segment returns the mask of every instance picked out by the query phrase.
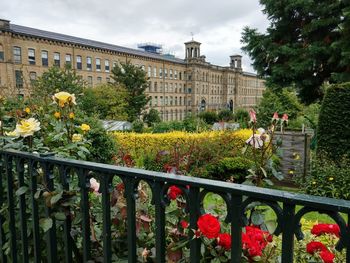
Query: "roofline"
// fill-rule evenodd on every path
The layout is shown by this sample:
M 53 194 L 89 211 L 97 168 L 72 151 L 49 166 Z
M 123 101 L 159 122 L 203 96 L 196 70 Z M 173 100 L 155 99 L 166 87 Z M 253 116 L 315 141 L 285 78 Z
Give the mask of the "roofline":
M 172 59 L 168 57 L 163 57 L 163 55 L 158 54 L 150 53 L 137 49 L 129 48 L 107 43 L 89 39 L 82 38 L 64 34 L 23 26 L 14 24 L 10 24 L 10 29 L 8 30 L 5 29 L 4 31 L 8 31 L 16 34 L 45 39 L 55 41 L 66 43 L 79 45 L 87 47 L 101 49 L 124 54 L 128 54 L 138 56 L 154 59 L 166 61 L 175 63 L 180 64 L 187 64 L 183 59 L 177 58 Z M 85 43 L 83 42 L 89 42 L 92 44 Z M 67 38 L 66 40 L 62 38 Z

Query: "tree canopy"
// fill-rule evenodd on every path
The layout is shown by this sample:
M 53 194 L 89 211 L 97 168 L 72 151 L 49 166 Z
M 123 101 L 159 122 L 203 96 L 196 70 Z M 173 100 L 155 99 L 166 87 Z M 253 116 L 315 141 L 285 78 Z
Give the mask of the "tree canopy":
M 149 101 L 149 97 L 145 93 L 145 91 L 148 86 L 148 79 L 145 71 L 139 67 L 134 65 L 129 62 L 119 64 L 113 68 L 111 77 L 115 80 L 115 84 L 124 86 L 127 92 L 126 100 L 127 104 L 126 111 L 128 116 L 128 120 L 132 122 L 138 118 Z
M 252 58 L 254 67 L 260 75 L 267 79 L 267 85 L 275 89 L 293 86 L 297 89 L 298 95 L 304 103 L 311 103 L 323 97 L 323 91 L 321 87 L 324 82 L 337 82 L 350 80 L 350 15 L 349 2 L 345 0 L 326 0 L 322 1 L 304 0 L 260 0 L 260 4 L 264 7 L 263 11 L 268 17 L 270 24 L 265 33 L 261 33 L 254 29 L 248 27 L 244 28 L 242 35 L 243 50 Z

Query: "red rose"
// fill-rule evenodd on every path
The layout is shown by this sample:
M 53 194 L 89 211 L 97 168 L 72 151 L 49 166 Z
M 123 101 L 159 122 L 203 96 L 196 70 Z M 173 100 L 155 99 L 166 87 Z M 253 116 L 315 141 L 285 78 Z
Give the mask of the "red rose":
M 340 229 L 338 225 L 336 224 L 317 224 L 315 225 L 314 225 L 311 231 L 311 233 L 317 236 L 319 236 L 323 234 L 333 234 L 338 237 L 340 236 Z
M 197 222 L 198 227 L 202 234 L 208 238 L 214 238 L 218 237 L 220 230 L 220 224 L 217 218 L 210 214 L 205 214 L 201 216 L 200 216 Z
M 327 250 L 323 251 L 320 252 L 320 257 L 321 257 L 324 263 L 332 263 L 335 261 L 333 261 L 335 257 L 335 255 L 331 252 Z
M 309 243 L 306 246 L 306 250 L 309 254 L 313 254 L 318 251 L 328 251 L 327 247 L 322 243 L 317 241 L 313 241 Z
M 253 257 L 260 256 L 262 255 L 262 251 L 260 247 L 255 244 L 255 245 L 250 246 L 250 248 L 248 250 L 249 256 L 253 258 Z
M 168 190 L 168 196 L 171 200 L 175 200 L 178 196 L 182 194 L 182 190 L 176 186 L 170 186 Z
M 227 233 L 221 233 L 223 234 L 219 234 L 217 239 L 218 245 L 222 247 L 226 250 L 230 250 L 231 248 L 231 235 Z
M 182 219 L 180 223 L 182 228 L 184 229 L 188 228 L 189 224 L 187 221 L 183 220 Z

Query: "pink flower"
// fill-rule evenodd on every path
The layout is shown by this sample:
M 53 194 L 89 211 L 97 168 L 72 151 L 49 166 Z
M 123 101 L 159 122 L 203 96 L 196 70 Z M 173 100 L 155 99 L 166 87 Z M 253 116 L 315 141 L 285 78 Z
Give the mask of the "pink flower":
M 279 120 L 279 116 L 277 112 L 275 112 L 272 118 L 272 121 L 278 121 Z
M 283 122 L 287 122 L 288 124 L 288 116 L 285 112 L 285 114 L 283 114 L 282 119 Z
M 101 194 L 99 193 L 100 183 L 94 178 L 90 178 L 90 189 L 93 190 L 94 193 L 97 194 Z
M 256 123 L 257 119 L 256 118 L 256 113 L 252 108 L 249 112 L 250 118 L 250 122 L 255 123 Z

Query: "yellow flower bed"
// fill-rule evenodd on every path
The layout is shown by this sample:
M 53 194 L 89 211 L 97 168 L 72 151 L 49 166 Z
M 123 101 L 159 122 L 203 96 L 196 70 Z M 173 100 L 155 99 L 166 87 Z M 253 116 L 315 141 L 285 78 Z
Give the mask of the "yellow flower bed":
M 233 150 L 234 149 L 241 148 L 247 139 L 252 135 L 252 131 L 248 129 L 243 129 L 236 131 L 211 131 L 199 133 L 193 133 L 177 131 L 166 133 L 159 133 L 155 134 L 151 133 L 130 133 L 118 132 L 114 133 L 117 142 L 123 151 L 133 154 L 144 152 L 158 152 L 164 150 L 170 150 L 176 147 L 186 147 L 191 145 L 195 145 L 200 147 L 201 143 L 212 144 L 229 143 Z M 222 145 L 226 147 L 228 145 Z

